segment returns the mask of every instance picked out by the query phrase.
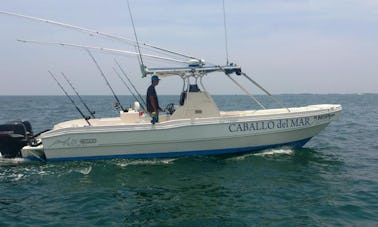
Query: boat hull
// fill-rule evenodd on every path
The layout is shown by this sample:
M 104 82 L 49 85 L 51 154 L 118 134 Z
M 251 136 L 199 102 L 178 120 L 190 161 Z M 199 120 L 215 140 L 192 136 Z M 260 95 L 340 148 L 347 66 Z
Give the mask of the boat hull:
M 51 131 L 42 135 L 43 150 L 47 160 L 78 160 L 120 158 L 146 158 L 171 157 L 197 155 L 213 155 L 246 152 L 280 146 L 300 147 L 326 127 L 330 122 L 338 117 L 341 107 L 335 106 L 316 110 L 282 114 L 252 115 L 213 118 L 209 119 L 189 119 L 163 122 L 155 125 L 149 124 L 104 126 L 94 127 L 81 127 L 65 128 Z

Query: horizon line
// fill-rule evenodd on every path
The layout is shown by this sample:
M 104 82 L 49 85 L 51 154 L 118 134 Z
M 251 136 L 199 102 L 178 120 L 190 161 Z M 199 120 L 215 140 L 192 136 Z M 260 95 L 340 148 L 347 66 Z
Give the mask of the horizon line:
M 378 94 L 378 92 L 347 92 L 343 93 L 339 92 L 341 93 L 274 93 L 271 95 L 361 95 L 374 94 Z M 28 96 L 67 96 L 63 94 L 0 94 L 0 96 L 4 97 L 5 96 L 13 96 L 17 97 Z M 211 96 L 246 96 L 248 95 L 242 94 L 211 94 Z M 80 96 L 113 96 L 110 94 L 80 94 Z M 181 94 L 159 94 L 159 96 L 178 96 Z M 117 94 L 120 96 L 133 96 L 130 94 Z M 262 93 L 252 94 L 254 95 L 267 95 Z M 71 94 L 69 95 L 71 96 L 75 96 L 77 95 Z

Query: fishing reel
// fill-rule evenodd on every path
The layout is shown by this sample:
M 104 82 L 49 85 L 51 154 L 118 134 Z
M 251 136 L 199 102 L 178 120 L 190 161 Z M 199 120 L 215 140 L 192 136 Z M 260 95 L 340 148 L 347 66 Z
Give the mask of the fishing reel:
M 120 107 L 120 103 L 118 102 L 113 102 L 113 106 L 118 112 L 121 108 Z

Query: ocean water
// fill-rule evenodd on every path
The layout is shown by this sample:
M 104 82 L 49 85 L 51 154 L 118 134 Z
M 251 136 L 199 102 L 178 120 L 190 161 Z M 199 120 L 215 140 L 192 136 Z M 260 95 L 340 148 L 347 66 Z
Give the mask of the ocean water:
M 342 115 L 338 121 L 333 122 L 322 132 L 303 147 L 299 149 L 282 148 L 265 150 L 256 153 L 228 156 L 186 157 L 167 159 L 121 159 L 90 161 L 52 162 L 43 163 L 26 161 L 22 159 L 0 159 L 0 225 L 61 225 L 65 225 L 158 226 L 250 226 L 258 225 L 279 226 L 301 226 L 305 225 L 320 226 L 378 226 L 378 94 L 344 95 L 322 95 L 302 94 L 300 95 L 281 95 L 277 97 L 288 106 L 297 106 L 321 103 L 339 103 L 343 105 Z M 67 99 L 62 96 L 0 96 L 0 123 L 15 119 L 30 120 L 35 133 L 51 127 L 54 123 L 80 117 Z M 112 96 L 86 96 L 84 98 L 90 107 L 96 110 L 96 117 L 116 116 L 117 112 L 112 108 Z M 214 96 L 221 110 L 258 108 L 247 96 Z M 165 105 L 171 102 L 178 102 L 178 96 L 160 96 L 161 103 Z M 125 107 L 132 103 L 131 97 L 122 95 L 121 99 Z M 269 101 L 268 106 L 275 106 L 267 98 L 258 96 L 264 102 Z

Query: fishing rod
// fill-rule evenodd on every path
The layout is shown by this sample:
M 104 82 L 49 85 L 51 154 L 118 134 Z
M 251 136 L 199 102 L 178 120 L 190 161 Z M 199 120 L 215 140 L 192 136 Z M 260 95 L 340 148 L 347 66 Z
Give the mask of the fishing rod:
M 126 78 L 133 88 L 138 96 L 139 96 L 140 100 L 142 100 L 142 101 L 145 107 L 146 106 L 147 106 L 146 102 L 144 100 L 134 85 L 128 76 L 119 63 L 115 58 L 114 60 L 118 66 L 122 73 Z
M 133 46 L 142 45 L 146 47 L 161 51 L 162 52 L 172 54 L 178 56 L 185 57 L 183 58 L 195 59 L 201 61 L 201 59 L 197 58 L 191 56 L 166 49 L 150 44 L 144 42 L 136 43 L 135 41 L 122 36 L 98 31 L 86 28 L 73 25 L 56 21 L 41 18 L 29 16 L 12 12 L 0 11 L 0 14 L 22 18 L 40 22 L 45 22 L 43 23 L 51 24 L 66 28 L 71 29 L 88 34 L 92 36 L 100 36 L 100 37 L 113 39 L 124 42 L 128 43 L 128 44 Z
M 118 71 L 114 68 L 113 69 L 113 70 L 122 81 L 123 83 L 127 88 L 136 101 L 142 105 L 143 110 L 147 109 L 145 107 L 135 95 L 125 81 L 121 76 Z
M 101 68 L 94 57 L 88 49 L 85 49 L 89 55 L 92 59 L 95 64 L 100 72 L 107 85 L 110 89 L 116 101 L 116 105 L 115 106 L 116 108 L 118 104 L 119 106 L 123 112 L 128 112 L 128 110 L 123 108 L 123 105 L 122 107 L 121 103 L 118 98 L 110 84 Z
M 95 111 L 91 111 L 90 109 L 82 98 L 79 94 L 75 88 L 63 72 L 61 72 L 61 73 L 66 81 L 71 87 L 72 89 L 76 94 L 84 106 L 92 117 L 93 118 L 95 118 Z
M 147 113 L 150 118 L 153 119 L 152 114 L 147 111 L 146 104 L 143 99 L 135 88 L 134 86 L 133 86 L 135 90 L 138 94 L 142 101 L 141 103 L 138 99 L 127 84 L 117 71 L 113 68 L 114 71 L 123 82 L 124 84 L 128 89 L 133 96 L 136 101 L 142 106 L 144 112 Z M 127 77 L 125 78 L 128 78 L 126 74 L 123 74 Z M 134 85 L 130 82 L 132 81 L 129 81 L 132 85 Z M 123 71 L 122 69 L 121 67 L 121 71 Z M 143 101 L 144 105 L 142 103 Z M 117 63 L 118 65 L 118 62 Z M 151 122 L 152 124 L 152 121 Z
M 87 116 L 85 116 L 78 106 L 76 104 L 74 101 L 68 94 L 64 88 L 56 78 L 53 74 L 52 72 L 48 71 L 51 77 L 54 79 L 61 89 L 65 94 L 66 96 L 71 102 L 75 107 L 77 110 L 88 124 L 90 127 L 91 125 L 89 121 L 90 118 Z
M 137 52 L 128 51 L 102 47 L 90 46 L 74 44 L 64 43 L 48 42 L 44 42 L 32 40 L 27 40 L 17 39 L 17 41 L 25 43 L 33 43 L 43 45 L 50 45 L 66 47 L 81 48 L 91 49 L 96 50 L 121 54 L 139 55 L 139 53 Z M 142 54 L 143 56 L 157 59 L 164 60 L 181 63 L 186 64 L 188 64 L 188 61 L 185 61 L 177 59 L 159 56 L 155 55 L 147 54 Z

